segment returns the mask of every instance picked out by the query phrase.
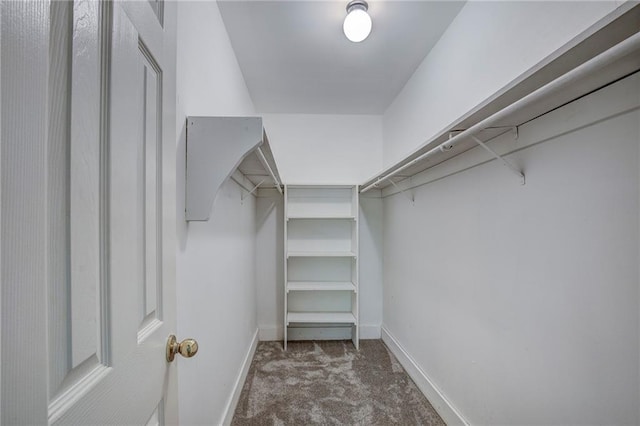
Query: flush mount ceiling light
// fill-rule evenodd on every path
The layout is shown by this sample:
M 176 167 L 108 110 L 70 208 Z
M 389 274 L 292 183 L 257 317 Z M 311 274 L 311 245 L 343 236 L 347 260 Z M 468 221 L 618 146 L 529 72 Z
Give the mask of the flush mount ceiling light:
M 343 26 L 343 31 L 348 39 L 353 42 L 360 42 L 366 39 L 371 32 L 372 22 L 370 17 L 367 12 L 368 8 L 367 2 L 363 0 L 351 0 L 346 7 L 347 13 Z

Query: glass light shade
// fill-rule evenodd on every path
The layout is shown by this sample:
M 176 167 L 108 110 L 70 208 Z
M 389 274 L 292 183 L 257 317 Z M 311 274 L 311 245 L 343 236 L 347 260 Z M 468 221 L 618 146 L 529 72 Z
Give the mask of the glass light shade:
M 372 24 L 371 18 L 363 8 L 354 7 L 347 15 L 344 20 L 343 29 L 346 37 L 353 42 L 360 42 L 366 39 L 371 32 Z

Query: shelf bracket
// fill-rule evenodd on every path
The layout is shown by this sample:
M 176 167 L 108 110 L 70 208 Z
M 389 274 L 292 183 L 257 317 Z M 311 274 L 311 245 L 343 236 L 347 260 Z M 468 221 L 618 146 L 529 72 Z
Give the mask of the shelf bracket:
M 399 191 L 414 205 L 415 203 L 414 196 L 413 192 L 409 193 L 409 192 L 399 187 L 393 180 L 394 179 L 389 179 L 389 182 Z
M 484 143 L 484 142 L 479 139 L 474 135 L 470 135 L 471 139 L 472 139 L 479 145 L 491 154 L 497 159 L 498 159 L 515 174 L 520 177 L 521 183 L 523 185 L 525 185 L 525 177 L 524 173 L 506 159 L 498 154 Z M 517 136 L 517 129 L 516 134 Z
M 266 180 L 267 179 L 264 179 L 258 183 L 254 188 L 245 195 L 246 194 L 242 193 L 241 198 L 241 202 L 243 202 L 245 198 L 246 198 L 255 192 Z
M 273 180 L 275 188 L 279 191 L 280 194 L 283 194 L 283 192 L 280 181 L 278 179 L 272 169 L 268 163 L 264 154 L 261 148 L 259 146 L 256 151 L 256 152 L 258 156 L 259 160 L 268 172 Z

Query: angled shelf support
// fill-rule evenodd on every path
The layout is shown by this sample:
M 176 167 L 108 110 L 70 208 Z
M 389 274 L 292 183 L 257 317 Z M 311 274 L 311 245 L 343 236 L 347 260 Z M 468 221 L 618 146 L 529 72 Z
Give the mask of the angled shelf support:
M 244 193 L 241 197 L 242 201 L 243 200 L 256 192 L 264 182 L 266 180 L 264 179 L 263 179 L 250 190 L 248 192 L 245 196 Z
M 185 216 L 187 221 L 205 221 L 209 219 L 215 198 L 224 181 L 232 176 L 237 169 L 254 185 L 253 194 L 261 185 L 269 183 L 282 193 L 281 182 L 260 117 L 187 117 L 186 189 L 186 207 Z
M 399 191 L 413 204 L 411 205 L 415 205 L 415 198 L 412 190 L 410 193 L 409 191 L 401 188 L 394 182 L 392 178 L 389 178 L 389 182 Z
M 268 161 L 261 148 L 259 146 L 256 150 L 256 153 L 260 161 L 273 180 L 276 188 L 282 195 L 283 193 L 282 185 L 279 178 L 270 166 Z M 266 134 L 265 137 L 266 140 Z
M 514 165 L 506 159 L 497 153 L 482 141 L 474 135 L 469 136 L 480 146 L 487 151 L 497 159 L 498 159 L 515 174 L 519 177 L 522 185 L 524 185 L 526 182 L 524 173 L 521 171 Z

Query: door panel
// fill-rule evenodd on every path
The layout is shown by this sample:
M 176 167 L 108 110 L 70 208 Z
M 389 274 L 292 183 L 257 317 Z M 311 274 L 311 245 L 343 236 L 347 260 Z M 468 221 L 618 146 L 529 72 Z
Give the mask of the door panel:
M 50 360 L 49 369 L 49 411 L 55 415 L 58 409 L 80 384 L 105 371 L 107 359 L 105 312 L 106 308 L 101 270 L 103 251 L 100 237 L 101 227 L 100 209 L 103 203 L 100 185 L 101 108 L 100 95 L 100 4 L 92 1 L 79 1 L 75 3 L 59 2 L 51 5 L 52 39 L 50 50 L 55 66 L 49 80 L 56 120 L 51 120 L 49 160 L 49 248 L 48 265 L 50 269 L 48 295 Z M 71 20 L 78 24 L 73 27 L 64 24 Z M 71 70 L 75 78 L 65 78 Z M 60 58 L 71 58 L 67 62 Z
M 175 119 L 163 111 L 174 111 L 174 84 L 165 89 L 164 57 L 174 59 L 156 11 L 149 2 L 96 2 L 92 0 L 77 0 L 73 2 L 9 2 L 17 32 L 22 21 L 45 24 L 46 37 L 39 39 L 49 64 L 41 68 L 48 84 L 29 101 L 48 103 L 48 116 L 40 116 L 47 137 L 28 140 L 39 149 L 40 161 L 18 161 L 22 168 L 7 171 L 5 165 L 14 163 L 28 152 L 18 144 L 2 145 L 2 186 L 18 195 L 11 202 L 2 197 L 2 211 L 12 212 L 2 220 L 2 244 L 5 249 L 16 227 L 21 230 L 33 225 L 45 242 L 40 251 L 15 250 L 11 257 L 1 252 L 2 265 L 12 260 L 14 269 L 2 268 L 2 307 L 11 321 L 2 323 L 2 359 L 10 362 L 2 365 L 2 422 L 10 424 L 155 424 L 176 423 L 176 368 L 165 361 L 166 336 L 175 332 L 175 298 L 174 267 L 175 245 L 174 154 Z M 34 197 L 32 211 L 40 214 L 32 218 L 14 203 L 22 198 L 26 201 Z M 2 73 L 2 87 L 27 84 L 16 71 L 7 80 Z M 14 189 L 22 181 L 32 182 L 38 190 L 26 195 Z M 24 284 L 25 270 L 31 263 L 35 275 L 47 277 Z M 21 362 L 19 351 L 44 355 L 31 357 L 29 362 Z M 11 334 L 21 346 L 7 346 L 5 336 Z M 14 295 L 14 307 L 7 309 L 6 294 Z M 24 329 L 32 328 L 30 339 L 23 339 Z M 35 21 L 32 10 L 45 9 Z M 45 382 L 46 399 L 37 391 Z M 168 78 L 172 78 L 175 65 L 170 62 Z M 30 377 L 45 377 L 45 381 L 23 380 Z M 3 107 L 2 124 L 9 117 Z M 14 45 L 19 49 L 24 45 L 16 38 Z M 46 296 L 33 298 L 33 293 Z
M 103 361 L 102 351 L 103 345 L 101 315 L 104 300 L 101 300 L 101 286 L 103 282 L 100 269 L 102 253 L 100 239 L 100 210 L 103 203 L 100 187 L 100 124 L 101 120 L 100 71 L 100 4 L 90 0 L 80 0 L 73 3 L 73 23 L 71 61 L 72 76 L 71 80 L 70 137 L 70 236 L 70 323 L 71 333 L 70 368 L 74 369 L 85 363 L 96 365 Z
M 160 225 L 161 221 L 161 209 L 162 195 L 160 189 L 162 167 L 161 133 L 162 107 L 161 103 L 162 83 L 162 71 L 144 44 L 140 43 L 139 50 L 143 67 L 143 83 L 144 93 L 142 106 L 144 135 L 143 141 L 142 168 L 143 193 L 141 197 L 144 201 L 144 239 L 144 279 L 142 283 L 140 315 L 142 330 L 148 330 L 162 320 L 161 310 L 162 302 L 159 298 L 162 294 L 162 273 L 160 260 L 162 255 L 161 247 L 162 233 Z

